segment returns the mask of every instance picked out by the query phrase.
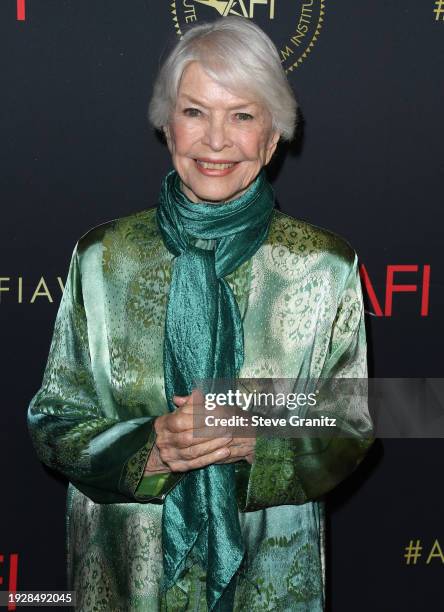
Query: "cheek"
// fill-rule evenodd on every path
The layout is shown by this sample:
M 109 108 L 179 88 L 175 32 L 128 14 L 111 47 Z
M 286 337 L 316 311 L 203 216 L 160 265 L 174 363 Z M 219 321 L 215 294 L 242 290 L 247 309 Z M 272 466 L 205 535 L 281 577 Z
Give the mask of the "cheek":
M 175 149 L 177 154 L 186 154 L 189 150 L 192 145 L 200 138 L 200 133 L 199 128 L 195 126 L 190 126 L 179 122 L 174 126 L 173 133 Z
M 239 140 L 239 146 L 249 160 L 253 161 L 264 158 L 265 153 L 266 141 L 262 134 L 255 133 L 245 134 Z

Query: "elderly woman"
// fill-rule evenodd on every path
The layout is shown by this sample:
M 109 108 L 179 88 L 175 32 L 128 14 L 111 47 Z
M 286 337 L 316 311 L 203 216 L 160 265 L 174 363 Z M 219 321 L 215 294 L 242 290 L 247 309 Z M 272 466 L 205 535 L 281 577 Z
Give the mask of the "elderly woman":
M 200 437 L 193 419 L 194 380 L 240 377 L 335 378 L 366 376 L 366 349 L 362 301 L 356 254 L 347 242 L 334 234 L 277 211 L 265 170 L 279 141 L 293 138 L 297 106 L 273 43 L 259 27 L 244 18 L 228 17 L 191 28 L 174 48 L 159 72 L 150 106 L 150 121 L 165 135 L 174 168 L 162 180 L 158 206 L 94 227 L 75 245 L 42 385 L 32 400 L 28 412 L 29 429 L 40 460 L 69 478 L 67 502 L 68 586 L 76 591 L 78 610 L 240 610 L 319 611 L 324 609 L 324 494 L 351 473 L 366 453 L 371 438 L 315 439 Z M 353 414 L 356 431 L 371 431 L 367 412 Z

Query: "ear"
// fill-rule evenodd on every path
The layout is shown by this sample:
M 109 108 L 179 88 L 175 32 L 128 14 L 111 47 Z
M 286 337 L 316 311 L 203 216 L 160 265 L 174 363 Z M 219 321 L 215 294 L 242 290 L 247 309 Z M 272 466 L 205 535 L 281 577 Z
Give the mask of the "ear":
M 266 153 L 266 158 L 265 165 L 267 165 L 270 161 L 275 151 L 281 135 L 279 131 L 275 130 L 271 135 L 267 146 Z

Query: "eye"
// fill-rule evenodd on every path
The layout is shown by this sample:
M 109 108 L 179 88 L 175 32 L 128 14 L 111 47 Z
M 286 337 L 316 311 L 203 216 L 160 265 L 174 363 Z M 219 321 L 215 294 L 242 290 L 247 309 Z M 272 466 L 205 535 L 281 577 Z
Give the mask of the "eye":
M 247 113 L 243 113 L 241 112 L 236 114 L 236 116 L 242 121 L 246 121 L 254 119 L 254 118 L 251 114 Z
M 193 117 L 197 117 L 202 112 L 198 109 L 189 107 L 191 108 L 185 108 L 183 112 L 186 116 Z

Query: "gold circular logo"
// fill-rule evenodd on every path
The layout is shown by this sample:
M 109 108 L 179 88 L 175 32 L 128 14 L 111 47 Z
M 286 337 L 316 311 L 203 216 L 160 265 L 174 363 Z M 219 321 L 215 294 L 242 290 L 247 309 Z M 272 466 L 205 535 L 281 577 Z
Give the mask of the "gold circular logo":
M 182 30 L 200 21 L 207 22 L 219 17 L 224 17 L 230 15 L 238 15 L 255 21 L 270 37 L 274 42 L 279 52 L 282 64 L 287 74 L 295 69 L 305 60 L 317 41 L 323 24 L 325 12 L 325 0 L 173 0 L 170 4 L 171 15 L 176 32 L 180 39 L 183 35 Z

